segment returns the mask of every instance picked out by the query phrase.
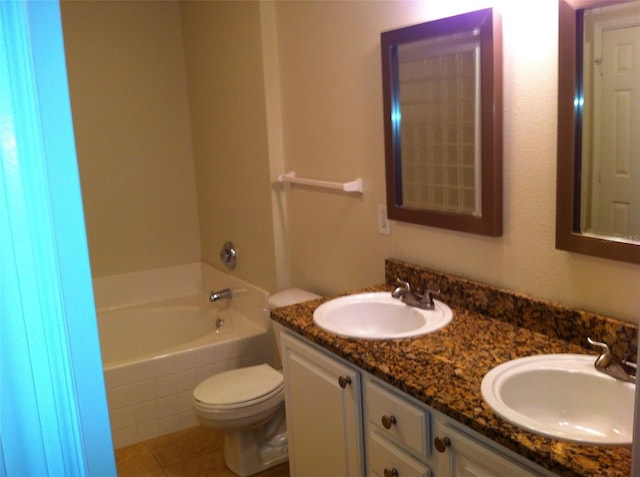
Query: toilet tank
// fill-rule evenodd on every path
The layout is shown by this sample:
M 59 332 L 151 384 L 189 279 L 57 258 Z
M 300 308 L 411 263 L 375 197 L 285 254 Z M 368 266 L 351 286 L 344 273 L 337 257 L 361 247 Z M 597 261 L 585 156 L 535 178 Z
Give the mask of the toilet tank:
M 309 291 L 297 288 L 290 288 L 275 293 L 269 296 L 267 300 L 268 308 L 266 311 L 268 315 L 271 309 L 295 304 L 319 298 L 320 296 Z M 281 369 L 281 357 L 280 334 L 282 328 L 281 324 L 272 321 L 275 340 L 275 345 L 274 362 L 276 369 Z
M 269 296 L 267 302 L 270 309 L 299 303 L 319 298 L 320 296 L 309 291 L 297 288 L 290 288 L 275 293 Z

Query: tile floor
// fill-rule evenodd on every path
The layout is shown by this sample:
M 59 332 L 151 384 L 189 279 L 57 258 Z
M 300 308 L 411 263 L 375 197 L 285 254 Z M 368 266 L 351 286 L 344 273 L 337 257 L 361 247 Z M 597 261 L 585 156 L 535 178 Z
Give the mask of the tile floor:
M 223 457 L 223 435 L 199 427 L 194 427 L 115 450 L 117 471 L 119 477 L 168 477 L 189 476 L 236 477 L 225 465 Z M 255 477 L 289 477 L 289 464 L 285 463 L 258 474 Z

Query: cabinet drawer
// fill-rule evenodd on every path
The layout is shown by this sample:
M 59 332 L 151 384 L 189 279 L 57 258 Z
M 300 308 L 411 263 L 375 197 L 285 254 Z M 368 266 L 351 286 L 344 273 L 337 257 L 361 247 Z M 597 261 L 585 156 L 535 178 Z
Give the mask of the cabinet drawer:
M 376 432 L 370 432 L 368 440 L 368 476 L 385 477 L 393 475 L 400 477 L 431 477 L 431 471 L 427 466 L 406 454 L 385 439 Z
M 421 457 L 427 457 L 431 454 L 430 447 L 430 417 L 428 412 L 395 394 L 372 381 L 368 380 L 366 384 L 366 412 L 367 420 L 380 432 L 411 450 Z

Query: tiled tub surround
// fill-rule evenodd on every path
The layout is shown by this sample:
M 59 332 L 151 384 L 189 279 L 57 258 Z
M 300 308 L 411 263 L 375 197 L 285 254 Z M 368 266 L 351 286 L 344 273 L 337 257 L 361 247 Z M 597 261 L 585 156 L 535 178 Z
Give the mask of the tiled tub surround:
M 272 361 L 273 345 L 271 335 L 267 333 L 270 323 L 265 314 L 266 292 L 202 264 L 192 264 L 122 276 L 96 279 L 94 283 L 106 386 L 114 447 L 118 448 L 199 424 L 191 407 L 192 392 L 197 384 L 211 375 L 229 369 Z M 232 299 L 213 304 L 208 302 L 209 290 L 227 288 L 239 290 Z M 216 331 L 216 318 L 224 319 L 224 324 Z
M 584 346 L 586 335 L 610 343 L 616 353 L 635 361 L 637 338 L 637 326 L 626 322 L 565 308 L 475 282 L 432 271 L 395 260 L 387 260 L 385 264 L 386 284 L 359 291 L 390 290 L 398 277 L 409 281 L 416 290 L 428 284 L 430 289 L 441 289 L 439 299 L 450 305 L 454 312 L 453 321 L 446 327 L 430 335 L 407 339 L 378 341 L 342 338 L 322 330 L 313 324 L 313 310 L 327 298 L 277 309 L 270 313 L 273 319 L 326 349 L 450 417 L 561 476 L 628 477 L 630 473 L 631 449 L 624 447 L 610 448 L 578 445 L 541 437 L 522 430 L 496 416 L 481 398 L 480 385 L 485 374 L 497 365 L 515 358 L 537 354 L 563 353 L 597 354 L 594 350 Z

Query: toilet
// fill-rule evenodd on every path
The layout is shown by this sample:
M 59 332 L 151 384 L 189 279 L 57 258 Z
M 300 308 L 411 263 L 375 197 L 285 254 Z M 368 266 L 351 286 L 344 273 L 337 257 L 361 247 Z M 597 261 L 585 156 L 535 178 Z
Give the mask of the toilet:
M 203 427 L 223 431 L 225 436 L 224 443 L 224 457 L 226 466 L 240 477 L 248 476 L 287 461 L 288 457 L 284 400 L 284 389 L 282 372 L 265 363 L 257 365 L 226 371 L 207 378 L 194 389 L 192 403 L 196 416 Z M 320 297 L 302 289 L 287 289 L 271 295 L 268 300 L 269 309 L 294 304 Z

